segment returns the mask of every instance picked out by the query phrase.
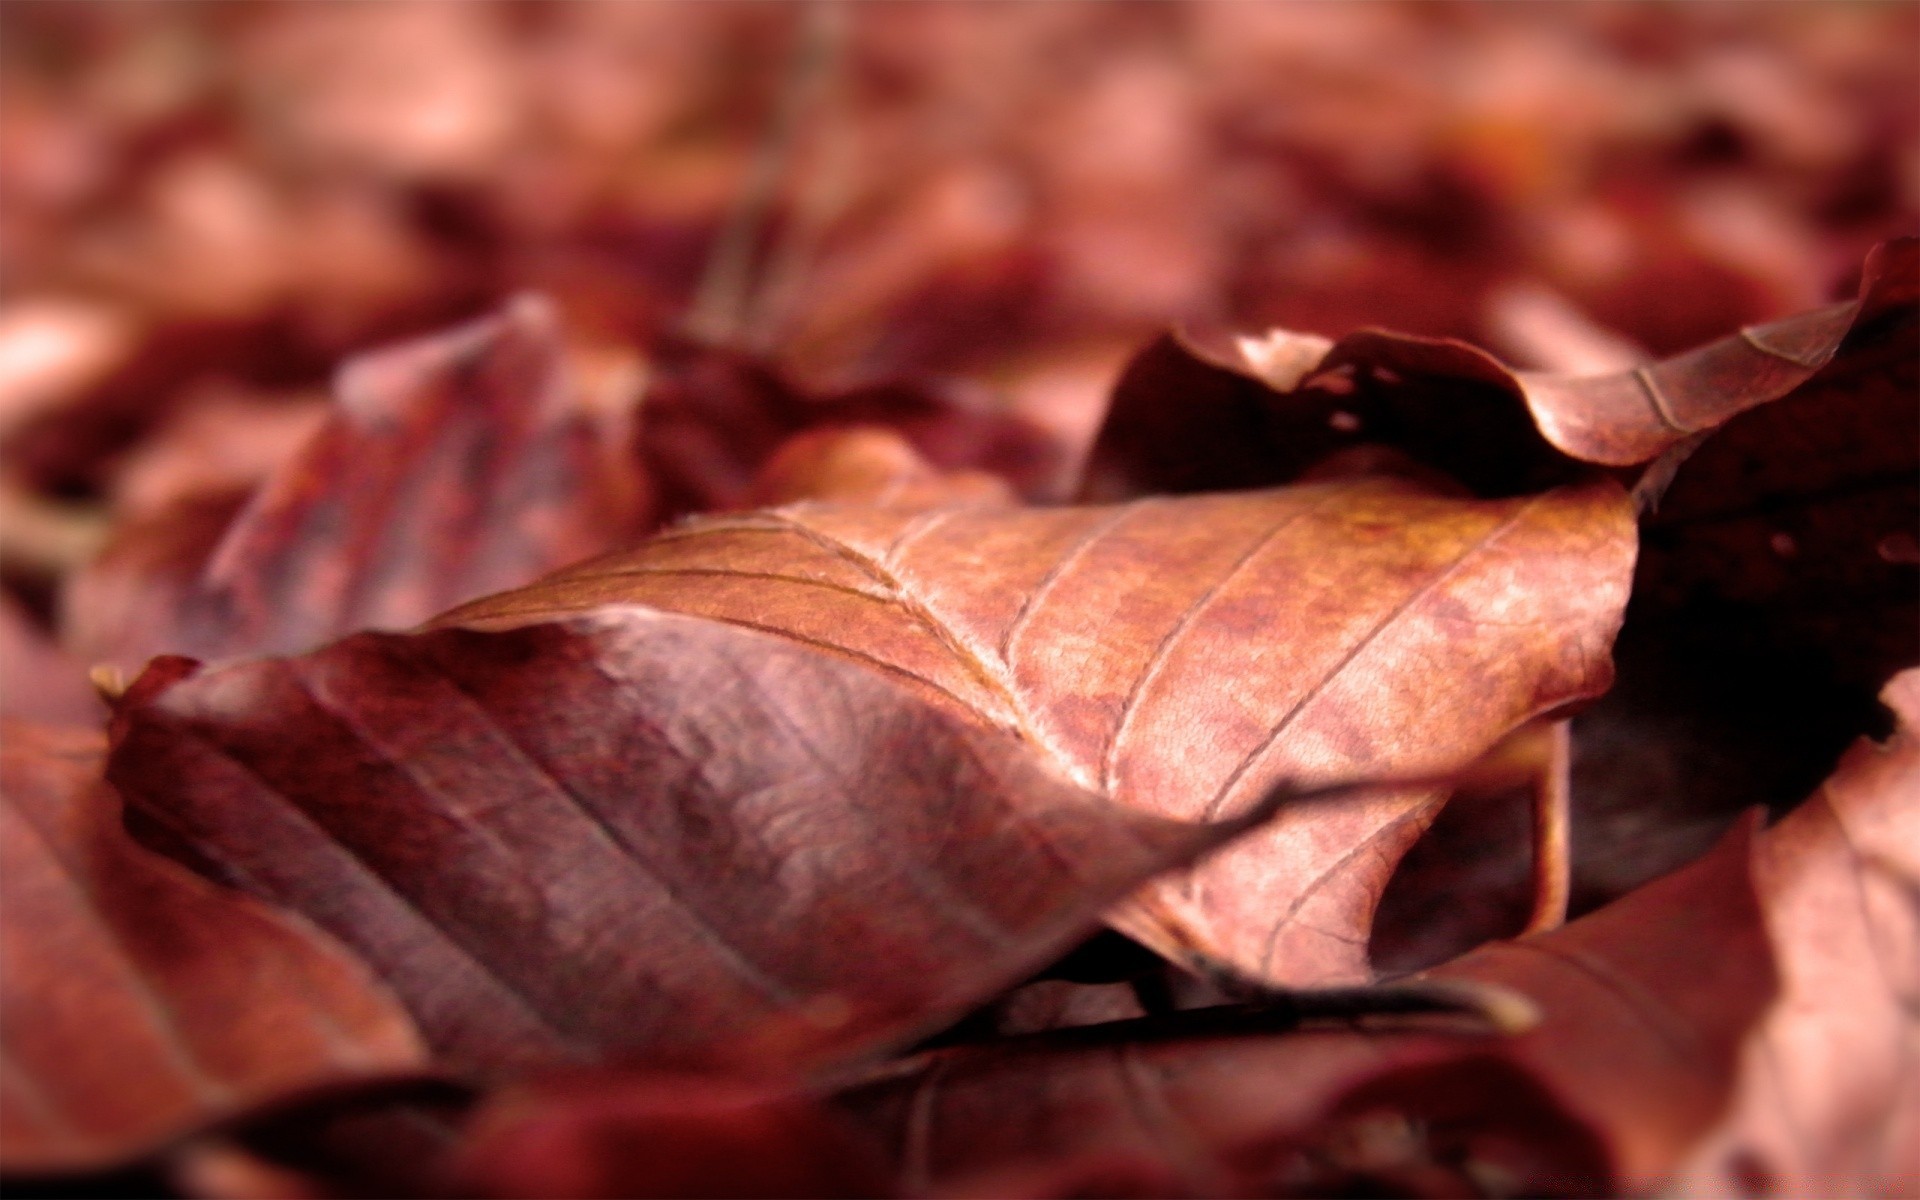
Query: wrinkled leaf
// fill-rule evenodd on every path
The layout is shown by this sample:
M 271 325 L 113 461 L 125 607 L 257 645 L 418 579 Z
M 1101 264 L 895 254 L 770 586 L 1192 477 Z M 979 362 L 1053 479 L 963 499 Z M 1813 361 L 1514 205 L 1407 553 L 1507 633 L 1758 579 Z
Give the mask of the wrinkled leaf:
M 202 879 L 132 843 L 120 828 L 120 804 L 99 780 L 102 740 L 97 734 L 8 722 L 0 750 L 1 890 L 5 918 L 0 927 L 0 1040 L 6 1067 L 0 1084 L 0 1167 L 13 1174 L 103 1167 L 129 1159 L 192 1127 L 315 1083 L 414 1067 L 424 1054 L 406 1015 L 353 958 L 306 923 Z
M 607 1058 L 778 1074 L 854 1056 L 928 1032 L 1033 970 L 1090 931 L 1100 911 L 1151 875 L 1186 862 L 1243 826 L 1178 822 L 1114 807 L 1050 776 L 1018 742 L 920 703 L 872 671 L 752 631 L 633 606 L 610 606 L 592 614 L 495 633 L 448 628 L 413 636 L 361 634 L 302 658 L 260 660 L 200 671 L 182 660 L 157 661 L 122 705 L 110 775 L 161 843 L 205 869 L 308 916 L 358 950 L 403 998 L 439 1053 L 456 1066 L 484 1071 Z
M 522 297 L 498 316 L 350 361 L 338 376 L 335 411 L 309 444 L 262 485 L 230 519 L 175 538 L 165 530 L 136 524 L 72 585 L 65 602 L 66 640 L 88 662 L 110 662 L 131 673 L 152 654 L 167 652 L 210 658 L 303 650 L 354 629 L 408 627 L 452 604 L 520 582 L 618 541 L 634 528 L 640 514 L 619 415 L 584 411 L 569 385 L 553 309 L 538 298 Z
M 1605 483 L 1502 502 L 1443 499 L 1405 480 L 1363 478 L 1275 491 L 1056 509 L 963 505 L 930 510 L 810 504 L 688 523 L 643 545 L 450 613 L 442 624 L 518 622 L 636 602 L 779 635 L 819 653 L 879 670 L 950 710 L 1019 736 L 1069 779 L 1135 810 L 1194 821 L 1242 811 L 1279 780 L 1326 781 L 1444 773 L 1473 759 L 1524 719 L 1598 694 L 1611 678 L 1607 650 L 1623 604 L 1634 539 L 1623 492 Z M 1119 927 L 1174 957 L 1211 958 L 1290 984 L 1365 977 L 1365 938 L 1373 907 L 1394 863 L 1433 813 L 1439 794 L 1428 788 L 1357 795 L 1287 815 L 1186 878 L 1152 887 L 1115 918 Z

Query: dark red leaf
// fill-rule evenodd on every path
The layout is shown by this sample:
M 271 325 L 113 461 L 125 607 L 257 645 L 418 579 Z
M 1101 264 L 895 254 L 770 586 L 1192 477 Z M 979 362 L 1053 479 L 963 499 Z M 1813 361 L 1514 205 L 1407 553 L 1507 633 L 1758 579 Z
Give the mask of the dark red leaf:
M 930 1031 L 1035 969 L 1090 931 L 1100 911 L 1155 873 L 1185 863 L 1244 824 L 1196 825 L 1114 807 L 1050 776 L 1024 746 L 920 702 L 868 669 L 733 626 L 621 605 L 498 633 L 448 628 L 413 636 L 359 635 L 303 658 L 262 660 L 203 670 L 161 659 L 122 703 L 111 775 L 143 818 L 162 827 L 165 843 L 257 894 L 304 913 L 357 949 L 403 997 L 436 1049 L 456 1067 L 485 1071 L 604 1058 L 782 1074 L 867 1053 Z
M 658 349 L 642 413 L 641 458 L 658 486 L 664 517 L 736 507 L 748 503 L 751 487 L 762 464 L 794 434 L 810 429 L 878 424 L 896 430 L 935 466 L 946 470 L 975 469 L 996 474 L 1026 496 L 1056 495 L 1063 490 L 1068 453 L 1055 437 L 1030 422 L 997 406 L 990 395 L 956 384 L 941 387 L 883 383 L 833 393 L 811 394 L 792 386 L 769 367 L 745 355 L 690 343 L 667 343 Z
M 1334 341 L 1280 331 L 1227 345 L 1165 336 L 1135 359 L 1116 388 L 1111 411 L 1094 447 L 1084 492 L 1099 499 L 1148 492 L 1260 486 L 1289 481 L 1331 452 L 1368 441 L 1389 443 L 1491 495 L 1533 490 L 1566 479 L 1570 460 L 1620 467 L 1647 462 L 1687 440 L 1853 366 L 1847 361 L 1883 339 L 1886 322 L 1913 319 L 1920 240 L 1886 242 L 1868 259 L 1859 299 L 1747 329 L 1659 363 L 1605 376 L 1576 377 L 1512 370 L 1490 355 L 1462 342 L 1369 330 Z

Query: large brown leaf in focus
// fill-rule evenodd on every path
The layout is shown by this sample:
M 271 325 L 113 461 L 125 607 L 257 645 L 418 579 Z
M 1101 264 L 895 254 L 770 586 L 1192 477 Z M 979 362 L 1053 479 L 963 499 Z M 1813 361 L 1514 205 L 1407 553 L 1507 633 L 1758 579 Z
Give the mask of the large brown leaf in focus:
M 1177 822 L 1112 806 L 1052 777 L 1019 742 L 923 703 L 868 668 L 723 623 L 613 604 L 595 612 L 496 633 L 449 628 L 408 636 L 363 633 L 301 658 L 256 660 L 196 671 L 182 659 L 156 661 L 118 709 L 110 775 L 155 840 L 207 871 L 308 916 L 355 948 L 406 1002 L 437 1051 L 454 1067 L 490 1073 L 599 1058 L 778 1075 L 854 1057 L 928 1033 L 1047 962 L 1096 927 L 1099 912 L 1155 873 L 1184 864 L 1244 826 Z
M 1821 790 L 1762 837 L 1755 878 L 1782 973 L 1783 995 L 1746 1042 L 1734 1110 L 1682 1176 L 1684 1195 L 1898 1195 L 1920 1184 L 1920 672 L 1912 669 L 1895 678 L 1882 694 L 1900 724 L 1887 744 L 1856 743 Z
M 1671 485 L 1646 519 L 1632 605 L 1617 651 L 1619 685 L 1576 722 L 1576 908 L 1600 903 L 1702 852 L 1741 808 L 1760 802 L 1783 810 L 1816 785 L 1851 738 L 1875 719 L 1874 691 L 1891 673 L 1920 660 L 1920 590 L 1911 518 L 1920 507 L 1920 407 L 1914 404 L 1920 332 L 1915 296 L 1920 243 L 1908 238 L 1883 245 L 1867 264 L 1860 300 L 1767 324 L 1648 368 L 1645 376 L 1687 428 L 1725 422 L 1697 444 L 1677 444 L 1633 372 L 1588 381 L 1511 372 L 1461 344 L 1366 332 L 1338 342 L 1281 333 L 1214 355 L 1165 339 L 1141 355 L 1121 383 L 1088 480 L 1101 496 L 1140 487 L 1179 490 L 1290 479 L 1325 454 L 1359 442 L 1388 442 L 1492 495 L 1550 485 L 1576 465 L 1541 433 L 1553 413 L 1605 392 L 1612 424 L 1581 427 L 1643 452 L 1671 444 Z M 1762 349 L 1790 350 L 1800 367 Z
M 691 522 L 642 545 L 449 613 L 439 625 L 518 623 L 634 602 L 780 635 L 831 658 L 878 669 L 948 709 L 1020 736 L 1066 777 L 1133 810 L 1192 820 L 1239 812 L 1282 779 L 1305 783 L 1439 773 L 1465 765 L 1525 718 L 1597 695 L 1611 679 L 1607 651 L 1624 602 L 1635 542 L 1625 494 L 1608 482 L 1504 502 L 1443 499 L 1408 481 L 1376 476 L 1267 492 L 1146 500 L 1115 507 L 1033 508 L 970 504 L 928 510 L 819 503 Z M 1366 978 L 1365 941 L 1373 907 L 1393 865 L 1435 810 L 1437 792 L 1405 789 L 1355 796 L 1288 814 L 1184 880 L 1156 885 L 1114 917 L 1119 927 L 1177 958 L 1215 959 L 1290 985 Z
M 0 848 L 6 859 L 0 873 L 0 1020 L 7 1066 L 0 1095 L 0 1167 L 12 1174 L 98 1168 L 125 1161 L 188 1129 L 315 1083 L 415 1067 L 425 1054 L 405 1013 L 354 958 L 303 921 L 212 884 L 132 843 L 120 827 L 120 803 L 99 779 L 103 742 L 99 734 L 8 722 L 0 748 Z
M 1539 1024 L 1510 1038 L 1487 1031 L 1327 1025 L 1288 1030 L 1283 1019 L 1227 1036 L 1196 1022 L 1197 1013 L 932 1052 L 911 1073 L 851 1092 L 842 1101 L 884 1136 L 911 1189 L 924 1191 L 1020 1163 L 1058 1161 L 1097 1151 L 1133 1155 L 1164 1166 L 1180 1184 L 1172 1194 L 1433 1194 L 1436 1179 L 1469 1194 L 1593 1194 L 1650 1189 L 1724 1110 L 1744 1033 L 1767 1006 L 1775 986 L 1761 916 L 1749 878 L 1750 832 L 1743 828 L 1704 859 L 1552 934 L 1492 945 L 1425 978 L 1512 989 L 1538 1006 Z
M 165 524 L 134 526 L 73 584 L 65 601 L 65 634 L 78 655 L 133 671 L 152 654 L 170 652 L 206 658 L 300 651 L 355 629 L 408 627 L 453 604 L 516 583 L 617 542 L 637 528 L 643 501 L 625 458 L 625 417 L 618 413 L 586 411 L 570 383 L 552 308 L 537 298 L 521 297 L 495 317 L 350 361 L 338 376 L 336 411 L 310 443 L 256 491 L 228 524 L 174 537 Z M 175 514 L 175 523 L 197 531 L 201 523 Z

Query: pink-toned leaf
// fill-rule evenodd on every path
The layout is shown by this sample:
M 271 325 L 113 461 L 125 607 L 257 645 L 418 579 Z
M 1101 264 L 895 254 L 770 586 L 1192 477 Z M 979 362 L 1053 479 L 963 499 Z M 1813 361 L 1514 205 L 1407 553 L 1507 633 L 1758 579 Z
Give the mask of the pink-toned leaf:
M 1756 882 L 1782 977 L 1781 995 L 1745 1042 L 1734 1109 L 1682 1175 L 1681 1192 L 1688 1195 L 1901 1195 L 1920 1185 L 1920 669 L 1895 677 L 1883 694 L 1899 725 L 1886 744 L 1856 743 L 1821 790 L 1762 837 L 1755 865 Z

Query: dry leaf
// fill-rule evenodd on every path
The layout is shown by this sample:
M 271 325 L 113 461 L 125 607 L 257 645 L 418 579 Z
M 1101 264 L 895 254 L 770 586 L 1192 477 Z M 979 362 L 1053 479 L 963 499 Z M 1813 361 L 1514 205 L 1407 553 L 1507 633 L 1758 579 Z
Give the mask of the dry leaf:
M 1533 490 L 1566 479 L 1569 459 L 1612 466 L 1638 465 L 1833 372 L 1849 370 L 1848 356 L 1876 357 L 1888 323 L 1912 319 L 1920 239 L 1885 242 L 1867 261 L 1859 299 L 1755 326 L 1655 364 L 1603 376 L 1577 377 L 1512 370 L 1467 343 L 1367 329 L 1330 343 L 1310 335 L 1275 333 L 1227 348 L 1202 337 L 1163 337 L 1134 360 L 1116 388 L 1112 409 L 1094 447 L 1086 488 L 1090 496 L 1267 485 L 1288 481 L 1335 450 L 1365 442 L 1389 443 L 1491 495 Z
M 691 522 L 643 545 L 450 613 L 441 625 L 521 622 L 634 602 L 781 635 L 814 651 L 885 672 L 939 705 L 1023 738 L 1063 776 L 1132 810 L 1198 821 L 1241 811 L 1281 779 L 1307 783 L 1429 775 L 1462 767 L 1527 718 L 1597 695 L 1611 678 L 1607 650 L 1624 602 L 1634 543 L 1624 493 L 1607 483 L 1498 502 L 1442 499 L 1405 480 L 1363 478 L 1275 491 L 1056 509 L 975 505 L 922 510 L 816 504 Z M 1366 977 L 1365 939 L 1374 904 L 1396 860 L 1435 811 L 1437 792 L 1421 788 L 1356 796 L 1288 815 L 1187 878 L 1157 885 L 1115 917 L 1120 928 L 1177 957 L 1216 959 L 1276 981 L 1302 985 Z
M 691 343 L 669 342 L 658 349 L 643 409 L 640 456 L 658 487 L 663 517 L 735 507 L 748 503 L 757 472 L 794 435 L 809 429 L 878 425 L 899 431 L 930 464 L 942 469 L 991 471 L 1028 496 L 1057 494 L 1066 467 L 1064 447 L 1037 425 L 1001 409 L 983 392 L 956 384 L 940 387 L 884 383 L 833 392 L 813 393 L 796 388 L 766 364 L 745 355 Z
M 1100 910 L 1155 873 L 1183 864 L 1245 826 L 1191 824 L 1115 808 L 1049 776 L 1016 741 L 922 704 L 868 669 L 751 631 L 629 605 L 495 634 L 448 628 L 409 637 L 365 633 L 302 658 L 257 660 L 199 671 L 183 659 L 159 659 L 122 702 L 110 775 L 162 843 L 193 863 L 308 916 L 358 950 L 404 999 L 444 1062 L 493 1074 L 534 1065 L 602 1059 L 783 1074 L 862 1055 L 933 1030 L 1036 968 L 1090 931 Z
M 120 805 L 99 778 L 103 740 L 95 733 L 7 722 L 0 751 L 6 921 L 0 925 L 0 1007 L 7 1067 L 0 1124 L 0 1169 L 15 1174 L 96 1169 L 125 1162 L 193 1128 L 316 1083 L 416 1068 L 425 1054 L 405 1014 L 357 961 L 305 922 L 208 882 L 132 843 L 119 826 Z
M 717 1200 L 753 1196 L 845 1198 L 895 1195 L 881 1153 L 863 1139 L 858 1128 L 811 1097 L 715 1076 L 607 1073 L 548 1076 L 501 1092 L 476 1114 L 451 1172 L 458 1194 L 493 1198 L 592 1197 L 713 1197 Z

